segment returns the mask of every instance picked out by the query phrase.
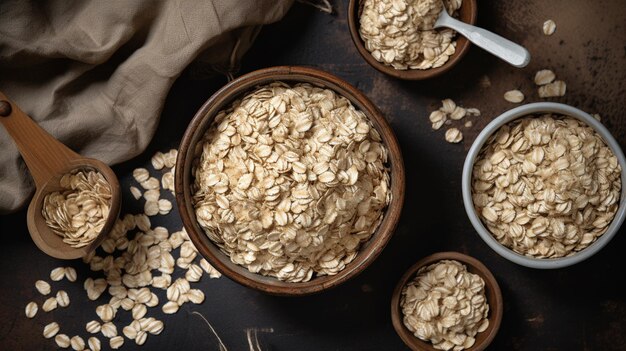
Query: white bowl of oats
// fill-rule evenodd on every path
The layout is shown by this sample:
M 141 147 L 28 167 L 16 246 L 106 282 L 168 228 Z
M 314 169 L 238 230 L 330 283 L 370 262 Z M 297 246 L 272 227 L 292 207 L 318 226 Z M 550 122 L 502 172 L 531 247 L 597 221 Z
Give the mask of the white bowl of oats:
M 547 102 L 527 104 L 505 112 L 488 124 L 475 140 L 466 158 L 463 171 L 462 188 L 465 209 L 474 227 L 482 239 L 496 252 L 514 263 L 533 268 L 548 269 L 566 267 L 582 261 L 597 253 L 610 241 L 619 229 L 626 215 L 625 194 L 621 189 L 626 181 L 626 160 L 618 143 L 601 123 L 585 112 L 568 105 Z
M 272 67 L 244 75 L 223 87 L 202 106 L 190 124 L 181 143 L 175 174 L 177 202 L 185 228 L 200 253 L 222 273 L 243 285 L 276 295 L 299 295 L 315 293 L 335 286 L 358 274 L 378 256 L 392 235 L 399 218 L 404 196 L 404 171 L 401 153 L 392 130 L 375 106 L 358 90 L 336 77 L 316 69 L 301 67 Z

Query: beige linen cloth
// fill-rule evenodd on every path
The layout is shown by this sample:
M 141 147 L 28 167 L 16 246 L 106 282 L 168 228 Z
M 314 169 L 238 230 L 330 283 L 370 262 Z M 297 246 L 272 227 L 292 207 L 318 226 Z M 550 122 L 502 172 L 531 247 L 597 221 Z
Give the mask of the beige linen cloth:
M 251 44 L 261 25 L 280 20 L 291 6 L 292 0 L 170 0 L 154 1 L 132 0 L 20 0 L 14 1 L 0 0 L 0 89 L 46 130 L 74 150 L 85 156 L 99 159 L 108 164 L 119 163 L 140 154 L 147 146 L 155 132 L 167 93 L 175 80 L 192 62 L 210 70 L 225 73 L 234 66 Z M 32 180 L 12 140 L 0 125 L 0 213 L 7 213 L 22 207 L 31 196 L 33 189 Z

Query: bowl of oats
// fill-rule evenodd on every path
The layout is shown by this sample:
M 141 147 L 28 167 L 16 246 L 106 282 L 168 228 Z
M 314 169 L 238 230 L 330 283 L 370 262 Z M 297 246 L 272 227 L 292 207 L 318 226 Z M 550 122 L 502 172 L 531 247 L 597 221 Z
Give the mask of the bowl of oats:
M 402 156 L 393 131 L 379 111 L 363 94 L 341 79 L 317 69 L 302 67 L 271 67 L 247 74 L 229 83 L 217 92 L 201 107 L 188 127 L 180 145 L 175 174 L 176 199 L 183 223 L 198 251 L 221 272 L 242 285 L 275 295 L 302 295 L 315 293 L 339 285 L 362 271 L 379 255 L 392 235 L 398 221 L 403 203 L 405 181 Z
M 394 329 L 407 346 L 414 350 L 424 351 L 445 350 L 468 350 L 475 351 L 484 350 L 493 341 L 500 327 L 503 311 L 503 302 L 500 288 L 492 273 L 478 260 L 470 256 L 457 252 L 440 252 L 428 256 L 418 261 L 404 273 L 394 290 L 391 302 L 391 316 Z
M 397 78 L 409 80 L 420 80 L 435 77 L 446 72 L 459 62 L 469 49 L 470 43 L 467 39 L 448 28 L 432 29 L 444 5 L 448 13 L 461 21 L 472 25 L 476 23 L 477 9 L 476 0 L 404 0 L 350 0 L 348 8 L 348 23 L 352 39 L 358 51 L 369 64 L 379 71 Z
M 597 253 L 610 241 L 619 229 L 626 215 L 625 196 L 622 186 L 626 180 L 625 172 L 626 160 L 620 147 L 607 128 L 587 113 L 568 105 L 547 102 L 527 104 L 505 112 L 486 126 L 473 143 L 464 163 L 462 185 L 464 205 L 471 222 L 481 238 L 496 252 L 510 261 L 528 267 L 546 269 L 566 267 L 582 261 Z

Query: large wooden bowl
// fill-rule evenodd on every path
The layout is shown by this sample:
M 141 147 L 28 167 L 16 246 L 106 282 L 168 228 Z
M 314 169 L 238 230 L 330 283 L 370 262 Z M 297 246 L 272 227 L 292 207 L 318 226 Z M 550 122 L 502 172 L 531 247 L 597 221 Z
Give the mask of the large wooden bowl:
M 456 39 L 457 44 L 455 53 L 449 57 L 448 61 L 440 67 L 422 70 L 416 69 L 399 70 L 377 61 L 365 47 L 364 43 L 359 33 L 360 23 L 360 18 L 363 8 L 364 0 L 350 0 L 348 8 L 348 23 L 351 36 L 354 43 L 361 56 L 373 67 L 379 71 L 394 77 L 406 80 L 422 80 L 438 76 L 448 71 L 458 63 L 470 48 L 471 44 L 467 39 L 459 34 L 457 34 Z M 459 20 L 469 24 L 475 24 L 477 15 L 477 5 L 476 0 L 463 0 L 462 4 L 459 10 Z
M 415 351 L 439 351 L 434 348 L 432 343 L 424 341 L 416 337 L 403 323 L 403 314 L 400 305 L 400 301 L 403 287 L 412 279 L 420 268 L 426 266 L 433 264 L 442 260 L 455 260 L 463 264 L 467 267 L 468 272 L 479 275 L 485 281 L 485 294 L 489 308 L 488 321 L 489 319 L 489 326 L 485 331 L 478 333 L 475 337 L 476 340 L 474 345 L 466 350 L 471 351 L 482 351 L 490 344 L 495 337 L 499 329 L 501 323 L 503 311 L 503 304 L 501 291 L 496 280 L 490 271 L 481 262 L 474 258 L 458 252 L 439 252 L 426 257 L 420 260 L 407 270 L 395 287 L 392 297 L 391 306 L 391 315 L 393 325 L 397 333 L 408 347 Z
M 337 286 L 363 271 L 381 252 L 393 234 L 399 219 L 404 199 L 405 179 L 402 155 L 393 131 L 379 111 L 363 94 L 346 82 L 335 76 L 317 69 L 302 67 L 283 66 L 263 69 L 249 73 L 229 83 L 214 94 L 198 111 L 185 132 L 179 150 L 175 174 L 176 199 L 183 224 L 196 248 L 212 265 L 226 276 L 245 286 L 274 295 L 303 295 L 315 293 Z M 271 83 L 276 81 L 291 83 L 304 82 L 330 89 L 350 100 L 355 107 L 365 113 L 379 133 L 389 152 L 390 184 L 392 199 L 377 230 L 367 242 L 363 243 L 356 258 L 336 275 L 315 277 L 307 282 L 294 283 L 284 282 L 274 278 L 252 273 L 245 268 L 232 262 L 207 236 L 197 222 L 192 201 L 191 186 L 194 180 L 191 169 L 196 147 L 218 112 L 228 106 L 234 100 L 258 86 Z

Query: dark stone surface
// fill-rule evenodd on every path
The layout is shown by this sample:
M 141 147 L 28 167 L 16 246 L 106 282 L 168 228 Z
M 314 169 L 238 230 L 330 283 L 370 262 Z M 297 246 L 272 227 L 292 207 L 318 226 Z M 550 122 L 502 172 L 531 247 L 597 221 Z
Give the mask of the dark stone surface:
M 258 332 L 263 350 L 405 350 L 403 343 L 395 333 L 390 320 L 390 296 L 396 282 L 411 264 L 432 252 L 454 250 L 474 256 L 491 269 L 503 290 L 505 311 L 501 329 L 489 350 L 626 350 L 626 274 L 622 273 L 626 226 L 601 252 L 587 261 L 559 270 L 536 270 L 518 266 L 498 256 L 474 232 L 462 206 L 460 176 L 465 154 L 477 134 L 493 117 L 514 106 L 501 98 L 505 91 L 518 88 L 526 94 L 526 102 L 539 101 L 532 79 L 537 69 L 550 68 L 568 85 L 566 97 L 549 100 L 567 103 L 603 117 L 603 122 L 624 148 L 626 144 L 626 122 L 622 111 L 625 101 L 626 12 L 623 0 L 495 1 L 479 1 L 479 24 L 526 46 L 533 57 L 528 68 L 514 69 L 474 46 L 460 64 L 444 76 L 427 81 L 407 82 L 386 77 L 368 65 L 358 54 L 349 35 L 346 18 L 347 1 L 337 1 L 331 16 L 297 2 L 283 21 L 265 28 L 244 60 L 240 74 L 273 65 L 309 65 L 334 73 L 363 91 L 382 110 L 396 132 L 403 151 L 407 175 L 407 194 L 402 218 L 395 235 L 379 258 L 359 276 L 334 290 L 308 297 L 292 298 L 268 296 L 243 287 L 225 278 L 209 280 L 206 276 L 197 285 L 207 294 L 203 305 L 186 304 L 175 316 L 164 316 L 159 309 L 150 309 L 148 314 L 165 321 L 166 327 L 161 336 L 149 336 L 143 350 L 218 350 L 217 340 L 194 311 L 202 313 L 212 324 L 229 350 L 247 350 L 246 328 L 270 329 L 274 332 Z M 54 342 L 41 337 L 44 324 L 57 320 L 63 333 L 88 337 L 83 325 L 96 317 L 95 307 L 109 300 L 88 301 L 81 282 L 92 273 L 80 260 L 69 262 L 56 261 L 37 250 L 26 231 L 25 210 L 0 218 L 0 232 L 5 240 L 0 251 L 0 350 L 46 350 L 56 348 Z M 144 204 L 134 200 L 128 191 L 134 167 L 149 166 L 152 153 L 176 147 L 196 109 L 226 81 L 222 78 L 195 80 L 183 74 L 168 96 L 159 129 L 147 151 L 140 156 L 114 168 L 124 189 L 123 213 L 140 213 Z M 466 137 L 459 146 L 445 143 L 442 131 L 431 131 L 427 114 L 447 96 L 466 107 L 478 107 L 483 113 L 470 129 L 461 128 Z M 24 316 L 24 306 L 33 299 L 40 305 L 45 300 L 33 287 L 37 279 L 49 280 L 50 269 L 63 265 L 75 266 L 79 274 L 78 283 L 52 282 L 53 290 L 65 289 L 71 298 L 70 308 L 59 308 L 50 313 L 40 311 L 32 321 Z M 175 211 L 168 216 L 152 220 L 174 231 L 182 226 Z M 557 24 L 557 32 L 549 38 L 542 34 L 542 22 L 551 17 Z M 130 322 L 129 314 L 121 311 L 116 320 L 119 330 Z M 491 88 L 481 88 L 477 81 L 486 74 L 491 79 Z M 140 348 L 127 339 L 123 351 Z M 109 349 L 105 338 L 99 333 L 105 349 Z M 158 293 L 162 302 L 166 294 Z

